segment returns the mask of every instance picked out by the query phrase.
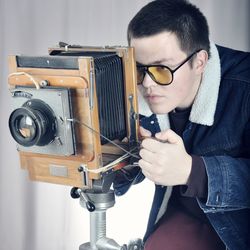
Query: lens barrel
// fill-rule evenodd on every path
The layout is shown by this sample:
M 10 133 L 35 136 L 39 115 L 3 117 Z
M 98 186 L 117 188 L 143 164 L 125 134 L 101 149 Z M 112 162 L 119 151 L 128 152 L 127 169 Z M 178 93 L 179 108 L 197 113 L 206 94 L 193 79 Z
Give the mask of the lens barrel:
M 12 136 L 17 143 L 21 145 L 26 147 L 37 146 L 44 146 L 48 144 L 53 141 L 56 135 L 57 128 L 56 123 L 56 118 L 52 109 L 44 102 L 38 99 L 33 99 L 24 103 L 21 107 L 14 110 L 11 114 L 9 120 L 9 128 Z

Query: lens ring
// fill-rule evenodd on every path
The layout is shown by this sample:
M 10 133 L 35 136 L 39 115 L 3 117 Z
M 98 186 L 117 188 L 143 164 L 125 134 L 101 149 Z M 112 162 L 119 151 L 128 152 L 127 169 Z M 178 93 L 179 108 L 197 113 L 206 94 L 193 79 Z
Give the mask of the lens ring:
M 9 126 L 11 134 L 15 141 L 21 145 L 28 147 L 36 145 L 39 139 L 41 132 L 39 128 L 39 124 L 37 124 L 36 119 L 36 117 L 33 112 L 25 107 L 21 107 L 13 111 L 10 117 L 9 122 Z M 24 132 L 25 127 L 20 127 L 21 123 L 19 122 L 27 118 L 30 120 L 30 124 L 34 132 L 32 132 L 29 137 L 28 134 L 25 135 L 24 133 L 29 133 L 27 129 L 26 132 Z
M 15 110 L 11 113 L 9 120 L 9 126 L 11 134 L 15 141 L 21 145 L 26 147 L 33 146 L 44 146 L 48 144 L 53 141 L 56 135 L 57 128 L 56 119 L 54 113 L 50 107 L 46 103 L 41 100 L 37 99 L 33 99 L 28 101 L 24 103 L 22 107 Z

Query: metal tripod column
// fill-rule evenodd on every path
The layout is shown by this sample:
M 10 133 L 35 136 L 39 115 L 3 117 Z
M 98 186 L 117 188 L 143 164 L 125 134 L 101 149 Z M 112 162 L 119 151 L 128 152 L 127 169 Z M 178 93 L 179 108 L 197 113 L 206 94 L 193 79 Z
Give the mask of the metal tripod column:
M 102 210 L 104 211 L 95 211 L 90 213 L 90 244 L 93 249 L 95 249 L 97 241 L 102 238 L 106 237 L 106 210 Z
M 111 239 L 106 238 L 106 213 L 107 209 L 114 206 L 115 202 L 115 198 L 113 190 L 108 191 L 110 192 L 104 193 L 96 193 L 92 191 L 82 191 L 80 198 L 80 202 L 81 206 L 86 207 L 87 202 L 91 202 L 95 207 L 94 211 L 90 212 L 90 242 L 85 243 L 80 246 L 79 250 L 95 250 L 110 249 L 114 250 L 118 249 L 123 249 L 123 247 L 120 247 L 116 242 Z

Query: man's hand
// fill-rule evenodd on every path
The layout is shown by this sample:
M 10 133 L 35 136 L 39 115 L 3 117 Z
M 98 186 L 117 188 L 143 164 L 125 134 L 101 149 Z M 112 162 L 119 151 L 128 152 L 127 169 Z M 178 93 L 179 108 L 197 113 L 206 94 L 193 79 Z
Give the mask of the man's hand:
M 147 130 L 141 127 L 140 128 L 140 132 L 141 136 L 145 138 L 141 143 L 142 148 L 139 153 L 142 159 L 139 160 L 139 165 L 141 168 L 144 175 L 149 179 L 157 184 L 166 186 L 183 185 L 187 183 L 191 170 L 192 163 L 192 159 L 190 155 L 186 152 L 182 138 L 170 129 L 156 134 L 155 138 L 151 137 L 151 133 Z

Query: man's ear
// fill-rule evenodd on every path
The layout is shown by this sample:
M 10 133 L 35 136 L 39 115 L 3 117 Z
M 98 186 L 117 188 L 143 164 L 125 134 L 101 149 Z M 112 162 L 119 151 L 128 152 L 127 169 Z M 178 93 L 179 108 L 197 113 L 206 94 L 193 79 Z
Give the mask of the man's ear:
M 202 50 L 197 53 L 194 63 L 194 66 L 198 74 L 199 74 L 203 73 L 208 60 L 208 55 L 207 51 L 203 50 Z

